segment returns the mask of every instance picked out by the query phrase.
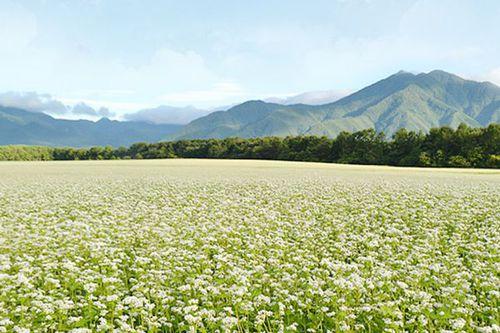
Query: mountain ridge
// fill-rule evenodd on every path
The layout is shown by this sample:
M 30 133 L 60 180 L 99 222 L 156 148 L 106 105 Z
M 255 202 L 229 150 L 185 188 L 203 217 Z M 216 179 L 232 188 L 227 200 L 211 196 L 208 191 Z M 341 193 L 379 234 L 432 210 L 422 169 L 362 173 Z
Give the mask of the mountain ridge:
M 410 130 L 417 130 L 427 131 L 433 127 L 448 125 L 455 127 L 462 122 L 472 127 L 485 126 L 492 122 L 497 122 L 500 117 L 500 87 L 488 82 L 478 82 L 461 78 L 456 75 L 440 70 L 435 70 L 428 73 L 415 74 L 401 71 L 366 87 L 334 102 L 322 105 L 306 105 L 302 104 L 286 105 L 267 103 L 263 101 L 247 101 L 228 110 L 196 119 L 185 126 L 179 132 L 167 137 L 167 139 L 221 138 L 229 136 L 247 137 L 260 136 L 313 135 L 337 136 L 341 131 L 354 131 L 372 127 L 391 136 L 399 128 L 404 127 Z M 252 112 L 257 109 L 251 122 L 245 112 Z M 266 114 L 261 113 L 263 109 L 269 110 Z
M 417 74 L 401 71 L 361 89 L 334 102 L 321 105 L 293 104 L 286 105 L 258 100 L 250 100 L 234 106 L 225 111 L 215 111 L 191 121 L 187 125 L 173 124 L 156 124 L 146 121 L 120 121 L 103 118 L 98 121 L 57 119 L 47 114 L 10 107 L 0 107 L 0 145 L 19 144 L 84 147 L 98 145 L 125 146 L 137 142 L 154 142 L 162 140 L 197 139 L 236 137 L 246 138 L 268 136 L 322 135 L 334 137 L 343 131 L 356 131 L 368 128 L 373 128 L 390 136 L 400 128 L 426 132 L 433 127 L 446 126 L 457 127 L 461 122 L 473 127 L 486 126 L 500 121 L 500 87 L 488 82 L 478 82 L 464 79 L 456 75 L 439 70 Z M 158 108 L 145 111 L 160 112 Z
M 181 125 L 158 125 L 139 122 L 123 122 L 102 118 L 98 121 L 56 119 L 49 115 L 37 112 L 32 112 L 16 108 L 0 106 L 0 145 L 14 144 L 37 145 L 83 147 L 94 146 L 127 146 L 140 141 L 154 142 L 159 140 L 164 136 L 179 129 Z

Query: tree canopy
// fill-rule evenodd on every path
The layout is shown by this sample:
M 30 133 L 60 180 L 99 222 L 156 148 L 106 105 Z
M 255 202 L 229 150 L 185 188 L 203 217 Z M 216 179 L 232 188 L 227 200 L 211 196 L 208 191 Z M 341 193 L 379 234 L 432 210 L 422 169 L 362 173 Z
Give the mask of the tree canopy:
M 500 124 L 492 124 L 484 128 L 472 128 L 462 124 L 456 130 L 449 127 L 432 128 L 428 134 L 400 129 L 388 140 L 384 134 L 371 129 L 362 130 L 353 133 L 342 132 L 334 139 L 316 136 L 279 137 L 208 139 L 185 140 L 153 143 L 137 143 L 127 147 L 113 148 L 109 146 L 85 148 L 58 148 L 35 146 L 0 146 L 0 160 L 89 160 L 134 159 L 197 158 L 241 159 L 261 159 L 380 165 L 440 167 L 500 168 Z

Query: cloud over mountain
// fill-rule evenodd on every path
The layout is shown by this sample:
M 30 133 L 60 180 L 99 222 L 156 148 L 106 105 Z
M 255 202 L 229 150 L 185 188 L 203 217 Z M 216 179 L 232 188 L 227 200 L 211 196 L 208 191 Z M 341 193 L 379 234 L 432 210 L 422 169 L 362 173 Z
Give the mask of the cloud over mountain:
M 68 107 L 58 100 L 52 98 L 52 96 L 48 94 L 39 94 L 35 92 L 6 92 L 0 94 L 0 105 L 10 107 L 14 107 L 34 112 L 43 112 L 58 115 L 68 113 Z
M 197 118 L 207 115 L 211 111 L 198 109 L 190 106 L 184 107 L 176 107 L 163 105 L 155 108 L 145 109 L 132 113 L 124 114 L 123 119 L 131 121 L 142 121 L 155 124 L 186 124 Z
M 264 101 L 272 103 L 277 103 L 287 105 L 297 104 L 320 105 L 334 102 L 345 96 L 349 94 L 349 91 L 341 90 L 325 90 L 323 91 L 312 91 L 303 93 L 296 95 L 280 98 L 282 97 L 273 97 L 265 99 Z
M 85 115 L 97 117 L 106 117 L 108 118 L 113 116 L 116 115 L 107 108 L 103 107 L 102 107 L 98 109 L 97 110 L 86 104 L 82 102 L 80 102 L 72 107 L 70 112 L 76 115 Z
M 40 94 L 36 92 L 12 92 L 0 93 L 0 106 L 18 108 L 32 112 L 43 113 L 61 117 L 70 116 L 76 117 L 81 116 L 89 116 L 94 118 L 109 117 L 113 117 L 115 114 L 108 109 L 104 107 L 96 109 L 82 102 L 72 105 L 67 105 L 56 99 L 49 94 Z
M 483 79 L 484 79 L 498 85 L 500 85 L 500 67 L 498 67 L 490 71 L 485 75 L 480 78 Z

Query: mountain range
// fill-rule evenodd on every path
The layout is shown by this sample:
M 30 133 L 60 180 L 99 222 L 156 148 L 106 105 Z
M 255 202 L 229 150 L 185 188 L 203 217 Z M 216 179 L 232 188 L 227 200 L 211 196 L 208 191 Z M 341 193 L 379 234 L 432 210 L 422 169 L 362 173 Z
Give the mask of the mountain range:
M 463 79 L 447 72 L 437 70 L 428 73 L 414 74 L 402 71 L 332 103 L 321 105 L 307 105 L 301 104 L 285 105 L 260 101 L 249 101 L 236 106 L 226 111 L 215 112 L 190 122 L 179 131 L 166 138 L 171 139 L 246 137 L 301 135 L 324 135 L 333 137 L 342 131 L 354 131 L 371 127 L 390 135 L 400 128 L 427 131 L 433 127 L 448 125 L 454 127 L 464 123 L 472 127 L 485 126 L 491 123 L 500 121 L 500 87 L 488 82 L 477 82 Z
M 123 122 L 104 118 L 96 122 L 85 120 L 70 120 L 56 119 L 43 113 L 28 111 L 10 107 L 0 107 L 0 145 L 14 144 L 37 145 L 83 147 L 103 145 L 120 146 L 128 146 L 136 142 L 144 141 L 151 142 L 159 141 L 167 135 L 180 129 L 182 125 L 166 124 L 159 125 L 132 121 Z
M 183 115 L 173 118 L 175 112 L 184 112 L 203 115 L 204 111 L 191 108 L 177 108 L 161 107 L 140 111 L 126 121 L 119 121 L 103 118 L 98 121 L 56 119 L 46 114 L 12 107 L 0 107 L 0 144 L 20 144 L 80 147 L 98 145 L 126 146 L 136 142 L 204 138 L 277 136 L 298 135 L 324 135 L 333 137 L 342 131 L 355 131 L 371 127 L 390 135 L 400 128 L 425 132 L 431 128 L 446 125 L 455 127 L 462 123 L 477 127 L 500 122 L 500 87 L 488 82 L 478 82 L 464 79 L 446 72 L 437 70 L 427 73 L 414 74 L 402 71 L 338 100 L 332 93 L 319 94 L 321 98 L 332 98 L 333 102 L 319 105 L 293 104 L 293 99 L 283 100 L 279 103 L 260 101 L 248 101 L 232 107 L 225 111 L 216 111 L 200 117 L 184 125 L 179 124 L 185 119 Z M 161 120 L 164 111 L 168 114 L 168 119 L 179 119 L 178 124 L 163 124 Z

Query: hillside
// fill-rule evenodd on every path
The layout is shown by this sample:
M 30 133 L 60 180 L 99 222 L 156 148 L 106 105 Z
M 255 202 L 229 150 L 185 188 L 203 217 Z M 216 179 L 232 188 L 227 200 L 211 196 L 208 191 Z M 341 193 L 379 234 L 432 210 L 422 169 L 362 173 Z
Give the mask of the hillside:
M 400 128 L 427 131 L 433 127 L 448 125 L 454 127 L 461 123 L 474 127 L 483 126 L 500 121 L 500 88 L 488 82 L 477 82 L 463 79 L 455 75 L 442 71 L 433 71 L 429 73 L 414 74 L 401 71 L 383 80 L 330 104 L 315 106 L 301 104 L 291 105 L 283 105 L 258 101 L 249 101 L 225 111 L 216 112 L 193 121 L 174 134 L 166 137 L 170 139 L 245 137 L 300 135 L 326 135 L 332 137 L 343 131 L 355 131 L 371 127 L 390 135 Z
M 133 143 L 143 141 L 154 142 L 179 129 L 181 125 L 158 125 L 141 122 L 126 122 L 114 121 L 104 118 L 96 122 L 84 120 L 68 120 L 56 119 L 46 114 L 31 112 L 19 109 L 0 106 L 0 145 L 16 144 L 62 146 L 80 147 L 109 145 L 114 146 L 127 146 Z

